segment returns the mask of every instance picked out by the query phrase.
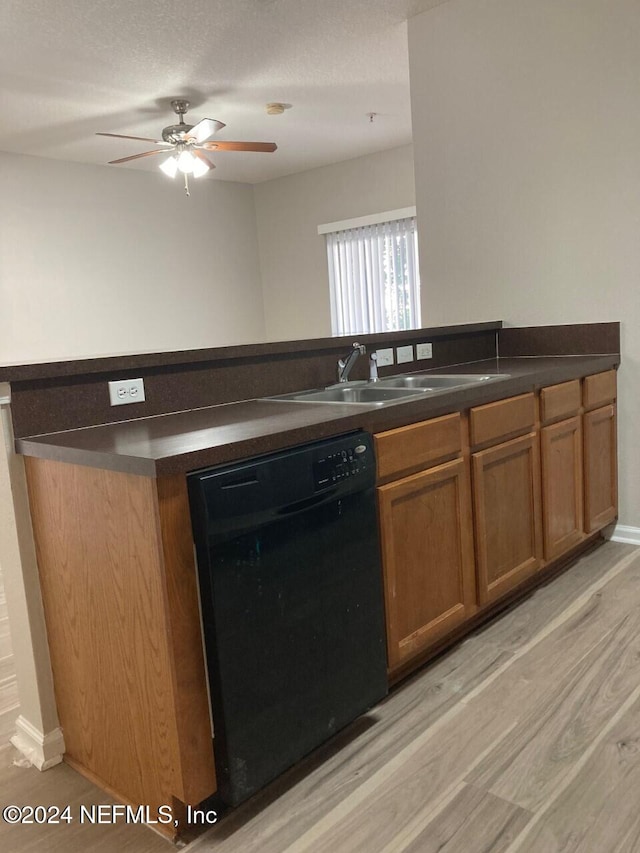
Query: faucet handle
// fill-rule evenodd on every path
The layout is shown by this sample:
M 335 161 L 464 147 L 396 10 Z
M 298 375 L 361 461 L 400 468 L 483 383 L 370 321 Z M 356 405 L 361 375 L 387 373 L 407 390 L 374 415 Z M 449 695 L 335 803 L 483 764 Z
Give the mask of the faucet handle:
M 369 382 L 377 382 L 379 378 L 377 364 L 377 352 L 374 351 L 370 354 L 369 359 L 369 365 L 370 371 Z

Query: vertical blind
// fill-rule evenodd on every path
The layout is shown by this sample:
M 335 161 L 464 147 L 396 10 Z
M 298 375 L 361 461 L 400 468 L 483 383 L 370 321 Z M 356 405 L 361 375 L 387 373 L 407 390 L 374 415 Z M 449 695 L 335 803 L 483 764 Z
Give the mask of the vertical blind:
M 331 303 L 332 331 L 334 335 L 343 335 L 411 329 L 420 327 L 420 304 L 416 218 L 410 217 L 402 219 L 333 232 L 326 234 Z

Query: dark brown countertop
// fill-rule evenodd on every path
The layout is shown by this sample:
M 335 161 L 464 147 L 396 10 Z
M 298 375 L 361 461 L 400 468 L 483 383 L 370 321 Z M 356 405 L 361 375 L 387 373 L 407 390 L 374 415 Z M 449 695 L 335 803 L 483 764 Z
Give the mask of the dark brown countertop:
M 616 367 L 620 360 L 619 355 L 527 357 L 489 360 L 443 368 L 432 373 L 509 373 L 509 378 L 493 383 L 444 392 L 386 407 L 345 404 L 301 403 L 259 399 L 225 404 L 187 411 L 18 439 L 15 448 L 24 455 L 153 477 L 181 473 L 253 456 L 358 429 L 378 432 L 481 404 Z

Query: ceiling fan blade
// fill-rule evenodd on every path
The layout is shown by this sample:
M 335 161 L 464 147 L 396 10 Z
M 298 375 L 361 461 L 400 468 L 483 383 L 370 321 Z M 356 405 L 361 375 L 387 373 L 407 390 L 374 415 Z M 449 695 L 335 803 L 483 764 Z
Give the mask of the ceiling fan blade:
M 195 139 L 196 143 L 200 144 L 210 139 L 219 130 L 225 127 L 225 124 L 217 120 L 205 118 L 192 127 L 187 134 L 187 138 L 191 139 Z
M 264 152 L 269 153 L 277 150 L 277 144 L 268 142 L 252 142 L 224 141 L 204 142 L 202 146 L 205 150 L 212 151 L 216 150 Z
M 96 135 L 132 140 L 150 142 L 162 145 L 166 145 L 171 143 L 166 143 L 160 140 L 157 140 L 150 138 L 141 137 L 124 135 L 112 133 L 96 132 L 95 136 Z
M 109 165 L 119 164 L 148 156 L 167 153 L 165 149 L 157 149 L 155 150 L 149 151 L 122 158 L 117 159 L 113 161 L 109 161 Z
M 203 151 L 197 149 L 193 149 L 193 154 L 206 164 L 209 170 L 213 170 L 216 165 L 211 162 Z

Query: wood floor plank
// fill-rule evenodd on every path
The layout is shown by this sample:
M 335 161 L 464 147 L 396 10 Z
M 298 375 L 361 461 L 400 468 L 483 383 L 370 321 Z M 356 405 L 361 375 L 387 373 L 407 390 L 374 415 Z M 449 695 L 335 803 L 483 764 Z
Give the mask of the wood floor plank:
M 17 708 L 19 704 L 18 690 L 16 678 L 13 676 L 0 681 L 0 715 L 13 710 Z
M 538 853 L 541 849 L 547 853 L 591 853 L 596 850 L 611 853 L 636 853 L 640 848 L 640 811 L 638 804 L 640 785 L 640 702 L 636 702 L 608 734 L 571 783 L 550 805 L 521 843 L 513 846 L 522 853 Z
M 460 853 L 464 851 L 490 851 L 494 853 L 503 853 L 531 820 L 531 813 L 490 793 L 465 784 L 460 792 L 436 818 L 432 821 L 406 846 L 392 846 L 384 853 Z
M 9 623 L 8 615 L 0 618 L 0 657 L 5 657 L 12 654 L 12 647 Z
M 465 702 L 472 702 L 483 692 L 490 691 L 491 700 L 501 713 L 516 712 L 536 699 L 541 689 L 545 690 L 550 681 L 561 682 L 579 660 L 589 654 L 629 611 L 631 607 L 639 605 L 638 591 L 640 584 L 640 549 L 619 561 L 624 569 L 600 588 L 600 580 L 575 599 L 559 617 L 555 617 L 527 642 L 516 651 L 506 664 L 489 674 L 485 681 L 461 699 Z M 612 573 L 611 568 L 604 577 Z
M 510 730 L 492 709 L 470 709 L 459 706 L 443 718 L 412 745 L 390 759 L 384 767 L 310 830 L 286 849 L 286 853 L 319 853 L 323 851 L 340 849 L 341 843 L 348 838 L 350 853 L 379 853 L 391 844 L 400 827 L 412 820 L 415 814 L 431 801 L 435 802 L 460 783 L 476 762 L 495 749 Z
M 640 683 L 640 606 L 636 607 L 559 681 L 550 669 L 546 684 L 538 682 L 538 699 L 530 705 L 513 731 L 489 757 L 469 775 L 467 781 L 534 812 L 544 802 L 562 774 L 568 771 Z
M 19 708 L 19 703 L 8 709 L 0 714 L 0 749 L 8 746 L 10 737 L 15 733 L 15 722 L 20 713 Z

